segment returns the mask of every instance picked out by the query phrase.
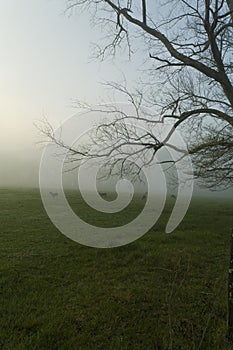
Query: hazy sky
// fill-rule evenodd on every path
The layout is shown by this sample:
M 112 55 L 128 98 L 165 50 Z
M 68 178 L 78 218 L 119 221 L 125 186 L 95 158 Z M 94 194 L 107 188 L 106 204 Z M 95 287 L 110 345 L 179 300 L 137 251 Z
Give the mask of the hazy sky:
M 41 151 L 36 143 L 40 138 L 33 124 L 36 120 L 40 120 L 45 116 L 55 125 L 76 112 L 72 107 L 72 98 L 78 98 L 92 102 L 97 102 L 105 93 L 99 82 L 109 80 L 116 80 L 121 77 L 120 69 L 124 66 L 133 79 L 136 75 L 131 63 L 127 65 L 126 58 L 121 62 L 117 61 L 117 65 L 109 60 L 103 63 L 90 59 L 91 55 L 90 44 L 99 40 L 101 33 L 96 29 L 91 28 L 87 14 L 69 16 L 65 11 L 66 7 L 66 0 L 1 0 L 0 5 L 0 94 L 1 101 L 0 106 L 0 185 L 9 184 L 16 182 L 20 183 L 29 182 L 30 177 L 35 184 L 39 155 Z
M 126 56 L 118 56 L 116 61 L 109 59 L 103 62 L 91 59 L 91 42 L 98 42 L 102 35 L 99 28 L 91 28 L 87 12 L 81 15 L 73 13 L 72 16 L 65 12 L 66 6 L 66 0 L 0 0 L 0 7 L 0 146 L 0 186 L 17 185 L 38 185 L 38 169 L 42 146 L 36 143 L 42 139 L 33 123 L 46 117 L 54 126 L 58 126 L 62 121 L 76 113 L 71 99 L 78 98 L 95 104 L 106 97 L 106 92 L 100 83 L 104 81 L 120 81 L 124 72 L 130 84 L 134 85 L 143 67 L 142 62 L 143 55 L 137 50 L 130 63 Z

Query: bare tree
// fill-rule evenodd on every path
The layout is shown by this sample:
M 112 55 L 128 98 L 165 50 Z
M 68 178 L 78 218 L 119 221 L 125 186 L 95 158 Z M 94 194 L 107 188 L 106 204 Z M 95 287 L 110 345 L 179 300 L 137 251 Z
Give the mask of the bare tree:
M 120 169 L 123 170 L 129 156 L 135 153 L 142 158 L 149 164 L 159 150 L 168 145 L 172 132 L 161 141 L 150 132 L 139 135 L 136 130 L 128 126 L 127 121 L 139 119 L 152 127 L 159 121 L 166 121 L 172 124 L 174 130 L 180 128 L 187 140 L 189 152 L 192 156 L 195 167 L 195 174 L 202 179 L 207 187 L 212 189 L 232 187 L 233 171 L 233 140 L 232 136 L 233 116 L 233 62 L 232 58 L 233 48 L 233 0 L 207 0 L 203 1 L 169 0 L 162 0 L 155 3 L 145 0 L 135 3 L 129 0 L 125 1 L 97 0 L 69 0 L 67 9 L 71 10 L 75 8 L 86 9 L 93 14 L 92 19 L 108 31 L 102 48 L 98 47 L 98 56 L 102 58 L 109 54 L 115 55 L 118 49 L 127 47 L 129 55 L 133 55 L 133 47 L 135 35 L 140 36 L 140 42 L 147 50 L 147 55 L 152 62 L 140 91 L 138 89 L 133 92 L 128 91 L 126 83 L 121 85 L 114 83 L 110 86 L 124 94 L 132 104 L 135 111 L 134 115 L 130 114 L 113 106 L 104 109 L 82 104 L 77 106 L 90 110 L 98 110 L 106 115 L 106 121 L 98 128 L 98 132 L 92 138 L 93 143 L 104 142 L 106 147 L 98 154 L 88 152 L 91 148 L 79 149 L 70 149 L 71 156 L 78 161 L 84 157 L 111 156 L 111 173 L 120 167 L 115 165 L 121 163 Z M 114 122 L 107 122 L 107 114 L 114 112 L 116 116 Z M 152 114 L 145 113 L 145 107 L 150 107 Z M 53 140 L 64 147 L 62 140 Z M 48 137 L 52 138 L 52 133 L 47 133 Z M 112 156 L 118 154 L 117 159 Z
M 90 143 L 77 148 L 64 144 L 62 140 L 55 137 L 49 125 L 41 129 L 50 139 L 69 151 L 70 161 L 74 164 L 84 159 L 91 159 L 101 157 L 108 157 L 109 174 L 129 172 L 139 175 L 140 171 L 127 161 L 133 155 L 140 158 L 145 165 L 149 165 L 164 146 L 174 147 L 169 142 L 175 129 L 181 129 L 187 142 L 189 153 L 192 157 L 196 176 L 203 180 L 204 184 L 211 189 L 232 187 L 233 173 L 233 32 L 233 0 L 159 0 L 154 2 L 147 0 L 136 1 L 128 0 L 68 0 L 67 9 L 84 8 L 92 14 L 91 18 L 107 32 L 102 47 L 97 46 L 97 56 L 102 59 L 107 55 L 115 55 L 118 50 L 126 49 L 130 59 L 134 52 L 135 42 L 139 42 L 143 47 L 150 64 L 141 87 L 132 92 L 128 91 L 126 82 L 122 84 L 112 83 L 111 87 L 124 95 L 133 106 L 134 113 L 129 113 L 118 106 L 111 105 L 94 107 L 87 104 L 77 103 L 77 106 L 87 110 L 103 113 L 105 120 L 97 128 L 95 134 L 90 135 Z M 156 136 L 151 130 L 165 119 L 173 127 L 162 140 Z M 127 121 L 143 121 L 149 131 L 140 132 Z M 100 151 L 93 151 L 93 145 L 97 145 L 100 141 L 103 146 Z M 231 326 L 229 335 L 233 338 L 233 315 L 230 314 Z M 107 121 L 110 113 L 115 113 L 115 121 Z M 233 310 L 232 294 L 229 301 Z M 171 162 L 166 157 L 162 162 Z M 151 112 L 146 111 L 149 106 Z M 231 275 L 233 270 L 231 261 Z M 231 292 L 233 283 L 231 278 Z

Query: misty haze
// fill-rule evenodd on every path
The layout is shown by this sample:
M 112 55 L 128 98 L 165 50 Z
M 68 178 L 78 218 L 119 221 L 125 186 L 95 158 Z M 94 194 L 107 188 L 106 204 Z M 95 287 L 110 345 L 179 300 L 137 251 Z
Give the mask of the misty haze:
M 0 349 L 52 349 L 95 350 L 109 349 L 168 350 L 233 349 L 233 149 L 233 0 L 199 1 L 169 0 L 115 1 L 71 0 L 11 1 L 1 0 L 0 5 L 0 89 L 1 93 L 0 116 L 0 330 Z

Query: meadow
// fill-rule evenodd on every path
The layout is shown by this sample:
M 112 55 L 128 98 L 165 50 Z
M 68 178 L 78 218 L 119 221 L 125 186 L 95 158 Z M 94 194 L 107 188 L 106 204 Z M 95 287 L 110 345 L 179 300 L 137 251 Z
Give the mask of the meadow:
M 9 350 L 13 349 L 112 350 L 151 350 L 155 349 L 162 350 L 232 349 L 226 339 L 227 325 L 227 277 L 229 261 L 229 252 L 230 230 L 232 226 L 232 201 L 228 199 L 212 199 L 194 198 L 186 217 L 177 229 L 171 234 L 164 233 L 166 223 L 174 201 L 170 198 L 158 223 L 142 238 L 128 245 L 111 249 L 97 249 L 80 245 L 70 240 L 59 232 L 50 221 L 43 208 L 38 190 L 12 189 L 0 189 L 0 349 Z M 67 196 L 74 209 L 86 220 L 100 226 L 121 225 L 123 220 L 131 220 L 144 204 L 140 198 L 136 198 L 127 210 L 126 214 L 116 214 L 112 217 L 104 216 L 88 209 L 82 201 L 75 193 L 69 192 Z

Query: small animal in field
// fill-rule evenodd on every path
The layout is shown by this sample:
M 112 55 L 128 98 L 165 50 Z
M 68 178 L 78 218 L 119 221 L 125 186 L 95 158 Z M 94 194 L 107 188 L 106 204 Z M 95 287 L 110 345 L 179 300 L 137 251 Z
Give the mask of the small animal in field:
M 172 199 L 176 199 L 176 197 L 173 193 L 171 196 Z
M 49 192 L 52 197 L 54 198 L 58 196 L 58 193 L 56 192 L 50 192 L 52 191 Z
M 106 197 L 107 195 L 107 193 L 105 192 L 100 192 L 100 194 L 102 197 Z
M 143 200 L 147 198 L 148 193 L 147 192 L 143 194 L 142 199 Z

